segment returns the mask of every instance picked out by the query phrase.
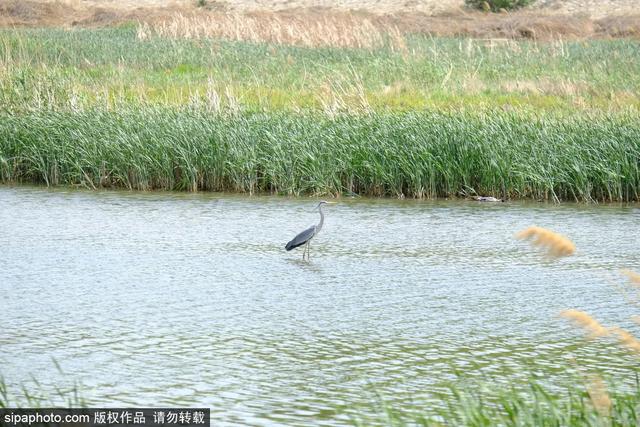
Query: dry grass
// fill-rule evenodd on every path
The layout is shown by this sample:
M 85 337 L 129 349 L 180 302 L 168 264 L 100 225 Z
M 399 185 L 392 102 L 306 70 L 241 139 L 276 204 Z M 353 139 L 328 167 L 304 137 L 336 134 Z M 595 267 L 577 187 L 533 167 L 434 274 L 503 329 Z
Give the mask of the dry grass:
M 635 286 L 640 286 L 640 274 L 630 270 L 623 270 L 621 271 L 623 275 L 627 276 L 631 284 Z
M 586 330 L 589 334 L 589 338 L 595 338 L 609 335 L 609 330 L 601 325 L 598 321 L 592 318 L 588 313 L 573 309 L 565 310 L 560 313 L 561 316 L 571 321 L 576 325 Z
M 387 23 L 374 22 L 367 17 L 347 14 L 329 14 L 319 17 L 303 14 L 298 16 L 271 14 L 247 15 L 210 12 L 206 14 L 176 14 L 170 19 L 153 23 L 141 23 L 138 29 L 138 38 L 144 39 L 156 36 L 171 38 L 186 38 L 190 39 L 215 38 L 238 41 L 263 42 L 310 47 L 328 46 L 342 48 L 346 47 L 365 48 L 381 47 L 391 40 L 391 45 L 400 50 L 405 49 L 404 40 L 397 27 Z
M 566 79 L 557 78 L 559 79 L 542 78 L 534 80 L 508 80 L 500 84 L 500 88 L 507 92 L 512 92 L 549 95 L 572 96 L 578 96 L 585 93 L 589 90 L 589 85 L 585 82 L 578 82 Z
M 584 329 L 588 334 L 588 339 L 594 339 L 602 337 L 614 337 L 620 345 L 640 355 L 640 341 L 631 333 L 617 326 L 607 328 L 586 312 L 573 309 L 561 311 L 560 316 L 569 320 L 575 325 Z M 564 237 L 540 227 L 530 227 L 517 234 L 517 238 L 532 239 L 532 244 L 544 247 L 552 254 L 558 256 L 572 254 L 575 250 L 575 245 Z M 611 407 L 611 402 L 605 386 L 601 379 L 597 377 L 587 385 L 587 391 L 596 410 L 602 415 L 608 415 Z M 636 286 L 640 285 L 640 274 L 629 270 L 621 270 L 622 274 L 628 277 L 632 285 Z M 631 319 L 640 324 L 640 317 L 634 315 Z
M 325 8 L 314 7 L 303 2 L 287 2 L 278 7 L 274 6 L 277 2 L 256 4 L 252 7 L 243 7 L 241 2 L 232 3 L 208 1 L 206 8 L 197 8 L 194 1 L 156 1 L 150 0 L 134 2 L 59 0 L 0 0 L 0 27 L 30 26 L 99 27 L 116 25 L 125 22 L 139 22 L 141 34 L 150 35 L 154 33 L 172 37 L 222 37 L 234 40 L 267 41 L 306 46 L 318 45 L 343 47 L 376 46 L 382 37 L 404 34 L 426 34 L 434 36 L 483 38 L 488 39 L 530 39 L 541 40 L 599 38 L 640 37 L 640 15 L 632 13 L 608 15 L 605 7 L 593 19 L 589 15 L 555 11 L 550 7 L 499 14 L 487 14 L 462 8 L 462 2 L 400 3 L 386 6 L 379 2 L 375 4 L 354 2 L 340 7 L 337 3 Z
M 623 37 L 628 38 L 640 38 L 640 15 L 636 14 L 611 16 L 600 19 L 595 22 L 596 26 L 596 31 L 600 34 L 615 38 Z
M 638 354 L 640 354 L 640 342 L 637 338 L 627 331 L 618 327 L 610 327 L 611 334 L 615 336 L 618 340 L 621 345 Z
M 619 344 L 636 353 L 640 354 L 640 342 L 637 338 L 627 331 L 619 327 L 615 327 L 606 328 L 588 314 L 588 313 L 573 309 L 565 310 L 560 313 L 561 316 L 571 321 L 576 325 L 584 329 L 589 333 L 588 338 L 593 339 L 608 336 L 616 338 Z
M 270 42 L 303 46 L 364 47 L 368 48 L 380 46 L 384 40 L 391 39 L 400 49 L 404 44 L 402 36 L 408 34 L 424 34 L 442 37 L 468 37 L 484 39 L 492 46 L 497 41 L 520 39 L 545 40 L 624 37 L 640 37 L 640 17 L 610 18 L 595 21 L 585 16 L 562 16 L 538 12 L 521 12 L 506 14 L 486 14 L 475 12 L 463 12 L 447 16 L 432 16 L 402 13 L 382 16 L 364 12 L 353 13 L 334 11 L 301 10 L 294 13 L 290 12 L 233 13 L 213 11 L 192 13 L 178 13 L 163 19 L 145 20 L 141 23 L 139 32 L 142 37 L 156 36 L 176 38 L 220 38 L 258 42 Z
M 559 257 L 572 255 L 575 251 L 575 245 L 567 238 L 554 232 L 544 228 L 535 226 L 531 226 L 520 232 L 516 236 L 518 239 L 530 239 L 533 245 L 543 248 L 551 256 Z
M 592 375 L 586 385 L 586 389 L 593 406 L 600 415 L 606 417 L 610 415 L 612 405 L 612 401 L 606 385 L 602 378 L 598 375 Z
M 626 330 L 616 326 L 606 328 L 588 314 L 579 310 L 571 309 L 562 311 L 560 315 L 565 318 L 570 320 L 576 325 L 583 328 L 588 332 L 591 339 L 608 336 L 615 338 L 620 345 L 637 354 L 640 355 L 640 340 Z M 629 270 L 622 270 L 622 273 L 630 279 L 632 285 L 637 286 L 640 284 L 640 274 L 634 272 Z M 632 316 L 633 321 L 640 323 L 640 316 Z
M 142 3 L 138 5 L 147 7 L 122 7 L 120 3 L 110 4 L 105 2 L 95 3 L 90 3 L 78 0 L 57 0 L 53 1 L 35 0 L 0 0 L 0 27 L 104 27 L 117 25 L 128 22 L 167 19 L 178 10 L 184 10 L 175 6 L 161 7 Z

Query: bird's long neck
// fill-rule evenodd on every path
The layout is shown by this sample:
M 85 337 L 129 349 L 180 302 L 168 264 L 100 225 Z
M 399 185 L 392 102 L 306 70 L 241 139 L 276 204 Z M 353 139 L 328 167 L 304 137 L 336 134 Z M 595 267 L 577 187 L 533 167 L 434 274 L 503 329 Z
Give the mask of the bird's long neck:
M 324 214 L 322 209 L 323 207 L 322 203 L 319 207 L 320 221 L 316 228 L 316 233 L 320 231 L 323 225 L 324 221 Z

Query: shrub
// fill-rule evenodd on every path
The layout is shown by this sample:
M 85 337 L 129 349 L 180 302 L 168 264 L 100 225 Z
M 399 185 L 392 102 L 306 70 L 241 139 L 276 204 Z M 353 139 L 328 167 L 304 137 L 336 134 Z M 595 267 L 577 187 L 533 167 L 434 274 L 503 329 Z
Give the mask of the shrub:
M 465 0 L 465 3 L 470 7 L 487 11 L 491 10 L 495 12 L 499 11 L 502 9 L 508 10 L 512 10 L 527 6 L 533 3 L 536 0 Z

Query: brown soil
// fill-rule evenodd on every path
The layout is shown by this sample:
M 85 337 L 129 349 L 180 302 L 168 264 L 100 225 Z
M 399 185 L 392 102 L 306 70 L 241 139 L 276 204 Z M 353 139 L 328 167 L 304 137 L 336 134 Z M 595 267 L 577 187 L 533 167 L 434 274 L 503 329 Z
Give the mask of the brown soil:
M 463 0 L 231 0 L 205 0 L 205 7 L 198 7 L 195 0 L 0 0 L 0 27 L 72 26 L 95 27 L 115 25 L 126 22 L 156 22 L 169 19 L 177 13 L 211 15 L 223 13 L 246 14 L 253 16 L 276 16 L 281 19 L 301 18 L 314 20 L 321 17 L 355 15 L 385 26 L 392 24 L 404 32 L 413 32 L 444 36 L 468 36 L 480 38 L 527 38 L 543 40 L 554 38 L 631 37 L 640 38 L 640 11 L 637 0 L 538 0 L 535 5 L 525 10 L 500 14 L 478 12 L 465 8 Z

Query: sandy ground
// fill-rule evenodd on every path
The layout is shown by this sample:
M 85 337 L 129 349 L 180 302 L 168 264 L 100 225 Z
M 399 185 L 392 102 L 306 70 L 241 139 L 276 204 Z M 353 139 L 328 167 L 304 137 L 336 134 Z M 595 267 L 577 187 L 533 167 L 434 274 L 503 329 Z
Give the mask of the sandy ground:
M 640 0 L 538 0 L 531 9 L 536 10 L 540 10 L 551 13 L 570 14 L 570 15 L 581 14 L 585 14 L 595 19 L 602 18 L 609 16 L 636 15 L 640 12 Z
M 217 9 L 223 9 L 233 11 L 281 11 L 286 10 L 315 8 L 341 10 L 354 10 L 365 11 L 378 14 L 417 12 L 433 16 L 459 12 L 464 10 L 464 0 L 225 0 L 206 0 L 210 7 Z M 613 15 L 635 14 L 640 13 L 640 0 L 538 0 L 529 9 L 557 14 L 583 14 L 595 19 Z M 39 3 L 65 3 L 72 6 L 101 7 L 130 10 L 141 8 L 166 8 L 191 9 L 195 6 L 196 0 L 51 0 L 40 0 Z

